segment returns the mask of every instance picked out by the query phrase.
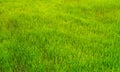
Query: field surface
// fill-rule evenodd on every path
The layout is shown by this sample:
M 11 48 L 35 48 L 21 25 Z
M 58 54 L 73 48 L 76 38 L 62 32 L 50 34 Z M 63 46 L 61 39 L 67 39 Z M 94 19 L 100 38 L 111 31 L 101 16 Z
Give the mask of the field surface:
M 120 72 L 120 1 L 118 0 L 0 0 L 0 72 Z

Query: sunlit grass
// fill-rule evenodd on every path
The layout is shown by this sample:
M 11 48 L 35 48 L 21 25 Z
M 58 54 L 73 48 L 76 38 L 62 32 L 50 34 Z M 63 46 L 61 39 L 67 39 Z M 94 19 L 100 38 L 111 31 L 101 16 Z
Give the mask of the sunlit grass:
M 23 0 L 25 1 L 17 0 L 1 0 L 0 3 L 0 72 L 119 72 L 120 70 L 120 19 L 120 1 L 118 0 L 28 0 Z

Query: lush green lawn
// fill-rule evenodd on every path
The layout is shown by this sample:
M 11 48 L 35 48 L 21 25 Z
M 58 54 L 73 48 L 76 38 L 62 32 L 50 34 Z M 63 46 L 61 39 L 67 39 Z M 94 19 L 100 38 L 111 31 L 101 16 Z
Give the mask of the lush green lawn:
M 118 0 L 0 0 L 0 72 L 120 72 L 120 1 Z

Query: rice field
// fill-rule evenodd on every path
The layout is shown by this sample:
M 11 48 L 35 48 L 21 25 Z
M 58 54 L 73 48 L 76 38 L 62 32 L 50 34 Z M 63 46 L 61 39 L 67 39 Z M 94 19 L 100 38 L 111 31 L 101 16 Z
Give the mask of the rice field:
M 120 72 L 120 1 L 118 0 L 0 0 L 0 72 Z

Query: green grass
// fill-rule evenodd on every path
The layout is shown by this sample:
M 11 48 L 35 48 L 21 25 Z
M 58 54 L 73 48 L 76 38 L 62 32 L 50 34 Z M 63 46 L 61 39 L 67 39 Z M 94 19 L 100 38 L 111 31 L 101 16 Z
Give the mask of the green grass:
M 0 0 L 0 72 L 120 72 L 120 1 L 118 0 Z

